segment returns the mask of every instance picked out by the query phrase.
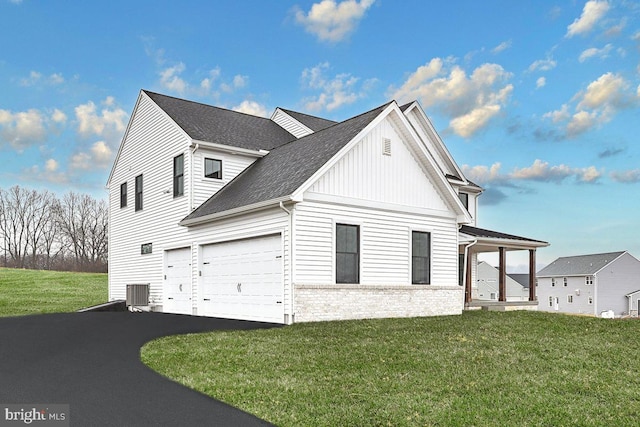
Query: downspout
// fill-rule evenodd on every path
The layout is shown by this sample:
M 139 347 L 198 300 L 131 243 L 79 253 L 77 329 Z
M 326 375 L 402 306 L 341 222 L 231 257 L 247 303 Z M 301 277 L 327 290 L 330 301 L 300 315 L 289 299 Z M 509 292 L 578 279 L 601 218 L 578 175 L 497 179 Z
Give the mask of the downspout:
M 281 200 L 279 203 L 279 207 L 286 212 L 289 217 L 289 270 L 290 294 L 291 298 L 290 307 L 290 318 L 288 324 L 293 324 L 295 315 L 294 310 L 295 309 L 294 296 L 295 289 L 294 284 L 294 258 L 293 253 L 294 253 L 293 224 L 293 213 L 285 207 L 283 202 Z
M 190 158 L 190 171 L 189 194 L 189 215 L 193 211 L 194 207 L 193 208 L 194 190 L 193 192 L 194 186 L 194 156 L 195 152 L 199 149 L 199 145 L 197 142 L 192 148 Z

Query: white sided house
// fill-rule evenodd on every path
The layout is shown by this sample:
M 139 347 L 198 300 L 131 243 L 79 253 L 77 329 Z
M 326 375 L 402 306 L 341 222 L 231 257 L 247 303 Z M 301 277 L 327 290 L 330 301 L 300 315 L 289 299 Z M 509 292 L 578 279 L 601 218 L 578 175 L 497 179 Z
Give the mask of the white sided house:
M 537 276 L 538 288 L 538 294 L 540 299 L 539 310 L 545 311 L 580 314 L 599 316 L 604 312 L 613 311 L 615 316 L 638 315 L 640 290 L 640 261 L 626 251 L 565 257 L 559 258 L 538 272 Z
M 476 228 L 477 198 L 483 190 L 465 178 L 417 102 L 400 106 L 394 101 L 347 120 L 336 122 L 279 108 L 267 119 L 141 90 L 109 178 L 109 300 L 125 300 L 139 290 L 148 291 L 141 304 L 154 311 L 282 323 L 326 320 L 459 314 L 470 301 L 470 284 L 475 273 L 477 250 L 532 250 L 547 243 Z

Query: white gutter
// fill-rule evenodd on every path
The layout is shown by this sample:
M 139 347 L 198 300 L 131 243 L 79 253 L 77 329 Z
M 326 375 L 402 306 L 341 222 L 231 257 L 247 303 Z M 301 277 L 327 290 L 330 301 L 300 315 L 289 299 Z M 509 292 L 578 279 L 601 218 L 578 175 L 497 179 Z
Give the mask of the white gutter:
M 294 323 L 295 314 L 294 312 L 295 308 L 294 295 L 295 297 L 294 274 L 295 270 L 294 255 L 294 241 L 293 212 L 284 207 L 283 201 L 279 201 L 279 207 L 287 213 L 289 217 L 289 255 L 290 293 L 291 297 L 290 308 L 290 314 L 289 325 Z
M 231 154 L 241 154 L 257 158 L 265 157 L 270 151 L 260 149 L 258 150 L 249 149 L 221 144 L 204 141 L 192 140 L 191 146 L 198 145 L 204 148 L 214 149 Z
M 278 198 L 252 204 L 252 205 L 243 206 L 219 212 L 196 218 L 179 221 L 179 225 L 184 226 L 191 226 L 203 224 L 213 220 L 248 213 L 252 211 L 256 211 L 267 208 L 277 206 L 279 202 L 292 200 L 290 196 L 287 196 Z

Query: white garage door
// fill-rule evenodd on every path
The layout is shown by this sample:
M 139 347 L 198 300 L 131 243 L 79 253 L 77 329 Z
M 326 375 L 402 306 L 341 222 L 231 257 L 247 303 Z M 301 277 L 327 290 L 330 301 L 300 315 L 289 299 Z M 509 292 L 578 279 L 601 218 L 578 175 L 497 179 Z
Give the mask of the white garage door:
M 283 323 L 284 317 L 282 268 L 282 246 L 280 234 L 264 237 L 254 238 L 203 246 L 200 288 L 198 296 L 198 314 L 208 316 Z
M 165 257 L 164 274 L 163 299 L 163 312 L 183 314 L 193 314 L 192 305 L 191 264 L 191 248 L 183 248 L 174 250 L 166 251 Z

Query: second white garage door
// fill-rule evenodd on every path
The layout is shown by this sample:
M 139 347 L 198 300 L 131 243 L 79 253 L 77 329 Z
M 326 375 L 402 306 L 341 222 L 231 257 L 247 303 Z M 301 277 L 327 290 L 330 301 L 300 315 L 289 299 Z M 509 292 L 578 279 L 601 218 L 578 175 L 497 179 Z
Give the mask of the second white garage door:
M 262 237 L 215 244 L 203 246 L 202 251 L 201 279 L 198 295 L 198 315 L 280 323 L 284 321 L 282 242 L 279 234 Z

